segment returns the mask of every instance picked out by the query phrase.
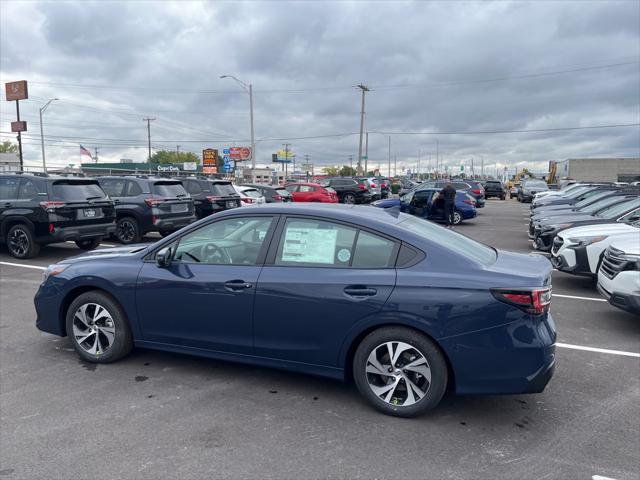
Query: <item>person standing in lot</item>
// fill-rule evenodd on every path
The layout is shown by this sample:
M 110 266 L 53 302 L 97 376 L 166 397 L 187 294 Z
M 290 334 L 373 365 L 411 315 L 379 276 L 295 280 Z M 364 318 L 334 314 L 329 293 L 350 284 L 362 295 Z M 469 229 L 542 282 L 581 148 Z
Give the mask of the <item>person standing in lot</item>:
M 453 228 L 454 222 L 455 203 L 456 191 L 454 186 L 449 182 L 443 189 L 440 194 L 444 201 L 444 211 L 446 223 L 446 228 Z

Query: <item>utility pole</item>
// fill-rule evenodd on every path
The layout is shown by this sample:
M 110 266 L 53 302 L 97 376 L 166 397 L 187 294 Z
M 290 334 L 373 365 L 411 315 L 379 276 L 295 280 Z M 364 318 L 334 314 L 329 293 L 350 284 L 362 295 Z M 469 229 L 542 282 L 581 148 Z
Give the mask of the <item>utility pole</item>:
M 397 176 L 397 156 L 394 156 L 394 177 Z
M 362 94 L 361 107 L 360 129 L 359 136 L 359 143 L 357 165 L 357 174 L 362 176 L 362 166 L 361 162 L 362 158 L 362 152 L 363 134 L 364 126 L 365 104 L 365 93 L 371 90 L 363 84 L 360 84 L 356 86 L 361 90 Z
M 440 166 L 439 163 L 439 142 L 437 138 L 436 139 L 436 178 L 437 178 L 439 171 Z
M 417 178 L 420 179 L 420 171 L 421 153 L 421 149 L 419 149 L 418 154 L 418 158 L 417 162 L 416 169 Z
M 94 159 L 95 163 L 98 163 L 98 151 L 99 151 L 98 147 L 94 147 L 94 150 L 95 154 Z
M 353 157 L 351 154 L 349 157 L 350 166 L 350 170 L 353 170 Z
M 388 139 L 388 174 L 390 178 L 391 176 L 391 136 L 389 136 Z
M 288 143 L 285 143 L 281 145 L 284 147 L 285 153 L 285 160 L 284 164 L 285 170 L 285 181 L 288 174 L 288 170 L 289 150 L 289 146 L 292 144 Z
M 45 151 L 44 141 L 43 126 L 43 113 L 52 102 L 58 100 L 58 98 L 52 98 L 42 107 L 39 110 L 40 125 L 41 141 L 42 159 L 43 165 L 43 172 L 46 173 L 47 169 L 46 170 Z M 18 132 L 20 142 L 20 154 L 21 170 L 22 168 L 22 154 L 21 143 L 20 132 Z M 18 111 L 18 122 L 19 120 L 19 109 Z M 18 102 L 15 103 L 18 105 Z
M 365 149 L 365 161 L 364 174 L 365 176 L 368 175 L 368 148 L 369 132 L 366 132 Z
M 471 172 L 473 178 L 475 176 L 474 167 L 474 157 L 472 157 L 471 160 Z
M 152 161 L 151 160 L 151 144 L 150 125 L 151 121 L 157 120 L 155 118 L 147 117 L 146 117 L 142 120 L 147 122 L 148 134 L 148 162 Z
M 481 155 L 481 175 L 483 178 L 484 174 L 484 166 L 483 155 Z
M 179 157 L 179 153 L 180 153 L 179 151 L 180 145 L 176 145 L 176 158 L 178 161 Z

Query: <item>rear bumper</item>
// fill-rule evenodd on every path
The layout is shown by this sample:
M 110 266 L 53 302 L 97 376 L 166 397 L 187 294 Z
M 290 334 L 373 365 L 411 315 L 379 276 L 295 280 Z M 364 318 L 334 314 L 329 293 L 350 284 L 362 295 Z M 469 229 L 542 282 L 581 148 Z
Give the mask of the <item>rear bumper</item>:
M 115 223 L 100 223 L 102 224 L 81 225 L 55 228 L 53 233 L 36 237 L 36 241 L 43 244 L 54 243 L 58 243 L 66 241 L 74 241 L 99 238 L 103 238 L 116 233 L 116 227 Z
M 169 230 L 178 229 L 190 224 L 196 220 L 196 218 L 193 214 L 188 216 L 174 217 L 161 218 L 163 217 L 157 218 L 152 228 L 155 230 Z
M 546 319 L 533 319 L 525 317 L 521 320 L 492 328 L 445 339 L 440 342 L 446 352 L 454 371 L 456 394 L 521 394 L 542 392 L 555 372 L 555 344 L 556 338 L 555 323 L 549 313 Z
M 640 295 L 636 295 L 625 293 L 615 292 L 610 292 L 604 288 L 599 281 L 597 288 L 599 292 L 611 305 L 626 311 L 637 314 L 640 314 Z

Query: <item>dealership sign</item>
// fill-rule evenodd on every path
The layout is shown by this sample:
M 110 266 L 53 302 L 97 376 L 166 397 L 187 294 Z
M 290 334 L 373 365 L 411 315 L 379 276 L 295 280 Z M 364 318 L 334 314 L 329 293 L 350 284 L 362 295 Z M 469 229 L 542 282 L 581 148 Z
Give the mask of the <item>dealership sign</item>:
M 14 132 L 22 132 L 27 131 L 27 122 L 25 121 L 13 121 L 15 122 L 11 122 L 11 131 Z

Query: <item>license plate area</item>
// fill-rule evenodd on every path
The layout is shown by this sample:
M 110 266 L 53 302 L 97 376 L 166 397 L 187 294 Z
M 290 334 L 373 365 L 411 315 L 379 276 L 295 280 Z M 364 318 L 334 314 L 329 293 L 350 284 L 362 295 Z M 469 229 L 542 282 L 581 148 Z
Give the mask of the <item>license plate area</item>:
M 78 218 L 83 219 L 89 219 L 98 218 L 102 217 L 102 209 L 98 208 L 86 208 L 78 210 Z
M 186 204 L 175 204 L 171 205 L 171 212 L 174 213 L 184 213 L 188 211 L 188 205 Z

